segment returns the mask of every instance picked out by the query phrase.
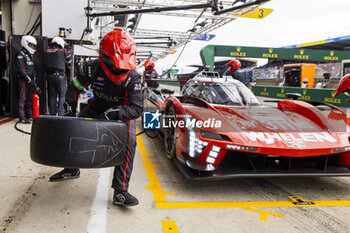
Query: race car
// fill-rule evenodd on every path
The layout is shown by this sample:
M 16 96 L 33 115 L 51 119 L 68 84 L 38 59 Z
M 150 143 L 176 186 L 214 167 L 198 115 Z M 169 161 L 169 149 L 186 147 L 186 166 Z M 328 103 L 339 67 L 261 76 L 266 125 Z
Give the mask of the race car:
M 268 101 L 271 106 L 262 105 L 247 86 L 236 80 L 221 77 L 218 73 L 205 71 L 200 73 L 186 83 L 179 95 L 174 95 L 174 92 L 167 89 L 143 89 L 144 104 L 143 125 L 146 130 L 157 131 L 163 140 L 165 153 L 167 157 L 175 162 L 187 179 L 223 179 L 239 177 L 308 176 L 345 176 L 350 175 L 350 119 L 342 110 L 328 103 L 311 102 L 289 99 Z M 150 122 L 156 120 L 159 115 L 157 127 L 150 129 Z M 145 121 L 148 114 L 153 114 L 147 125 Z M 287 94 L 288 97 L 295 97 L 295 94 Z

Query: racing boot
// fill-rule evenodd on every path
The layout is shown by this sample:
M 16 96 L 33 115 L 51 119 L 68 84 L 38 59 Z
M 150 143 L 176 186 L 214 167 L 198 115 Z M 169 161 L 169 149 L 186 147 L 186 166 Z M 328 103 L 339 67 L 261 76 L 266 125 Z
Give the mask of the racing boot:
M 25 124 L 26 124 L 26 121 L 23 119 L 19 119 L 18 123 Z
M 51 176 L 50 179 L 51 182 L 55 182 L 69 179 L 78 178 L 80 177 L 80 170 L 78 169 L 70 169 L 66 168 L 61 171 Z
M 113 199 L 113 205 L 126 206 L 133 206 L 138 205 L 139 202 L 138 201 L 135 197 L 126 191 L 119 191 L 115 190 L 114 192 Z

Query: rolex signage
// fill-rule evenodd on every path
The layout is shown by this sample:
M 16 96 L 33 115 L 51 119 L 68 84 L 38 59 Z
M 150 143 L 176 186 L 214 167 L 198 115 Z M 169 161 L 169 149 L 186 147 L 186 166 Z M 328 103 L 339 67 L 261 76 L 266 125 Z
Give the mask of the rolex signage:
M 334 89 L 330 89 L 324 88 L 320 89 L 316 88 L 311 88 L 289 87 L 265 86 L 260 86 L 252 86 L 252 90 L 255 95 L 276 98 L 281 99 L 285 99 L 285 93 L 297 93 L 301 94 L 300 100 L 309 101 L 313 101 L 329 103 L 337 106 L 350 107 L 350 105 L 347 101 L 348 97 L 345 94 L 341 93 L 335 98 L 333 98 L 335 91 Z
M 278 58 L 278 54 L 277 54 L 273 52 L 275 50 L 273 48 L 269 48 L 268 51 L 270 53 L 264 53 L 263 52 L 262 57 L 267 58 Z
M 340 61 L 346 59 L 350 59 L 350 52 L 346 51 L 337 51 L 304 49 L 276 48 L 253 47 L 241 46 L 224 46 L 218 45 L 214 46 L 215 56 L 238 57 L 266 58 L 281 59 L 303 60 L 306 61 Z

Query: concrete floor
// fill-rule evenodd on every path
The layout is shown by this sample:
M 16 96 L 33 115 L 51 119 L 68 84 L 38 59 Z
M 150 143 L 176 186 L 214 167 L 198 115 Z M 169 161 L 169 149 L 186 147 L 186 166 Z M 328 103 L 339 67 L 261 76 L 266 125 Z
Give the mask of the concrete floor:
M 3 118 L 0 122 L 0 204 L 0 232 L 23 233 L 76 233 L 83 232 L 95 233 L 172 232 L 190 233 L 269 232 L 350 232 L 350 178 L 334 178 L 330 177 L 316 178 L 256 178 L 219 181 L 187 181 L 173 163 L 163 156 L 163 147 L 161 139 L 151 139 L 142 135 L 137 137 L 138 147 L 135 157 L 134 168 L 129 191 L 139 199 L 140 204 L 130 208 L 121 208 L 112 205 L 112 191 L 110 187 L 113 169 L 81 169 L 81 178 L 57 183 L 48 182 L 49 176 L 61 169 L 37 164 L 31 161 L 29 152 L 30 136 L 14 130 L 15 120 L 5 123 Z M 30 131 L 31 125 L 18 125 L 24 131 Z M 295 206 L 295 196 L 305 201 Z M 140 121 L 137 126 L 140 130 Z

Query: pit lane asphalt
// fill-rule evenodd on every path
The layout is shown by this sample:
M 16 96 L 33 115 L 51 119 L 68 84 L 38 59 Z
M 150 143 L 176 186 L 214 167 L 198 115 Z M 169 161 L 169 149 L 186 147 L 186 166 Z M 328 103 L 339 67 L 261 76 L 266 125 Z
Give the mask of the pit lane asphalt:
M 57 183 L 48 182 L 49 176 L 60 169 L 40 165 L 31 161 L 29 155 L 30 136 L 14 130 L 15 120 L 0 125 L 0 164 L 0 199 L 1 203 L 0 214 L 0 232 L 22 233 L 101 232 L 190 232 L 319 232 L 350 232 L 350 178 L 341 177 L 303 178 L 274 178 L 264 179 L 260 178 L 242 179 L 208 182 L 186 180 L 174 165 L 163 156 L 163 147 L 161 139 L 151 139 L 142 135 L 137 138 L 138 148 L 135 157 L 134 168 L 129 191 L 139 199 L 140 205 L 130 208 L 122 208 L 111 205 L 112 194 L 111 183 L 112 169 L 81 169 L 81 178 Z M 22 129 L 30 131 L 30 125 L 19 125 Z M 140 130 L 140 120 L 137 126 Z

